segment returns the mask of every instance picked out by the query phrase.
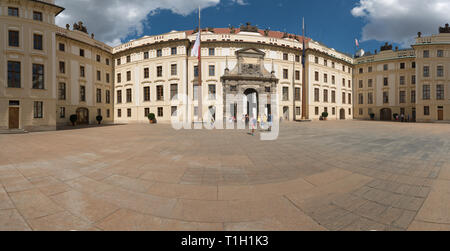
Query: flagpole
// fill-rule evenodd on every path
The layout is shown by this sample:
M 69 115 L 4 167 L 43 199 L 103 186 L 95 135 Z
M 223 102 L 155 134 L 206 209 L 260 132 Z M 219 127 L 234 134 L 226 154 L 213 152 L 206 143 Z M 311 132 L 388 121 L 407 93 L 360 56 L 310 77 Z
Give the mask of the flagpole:
M 303 42 L 302 55 L 302 117 L 303 121 L 308 119 L 307 112 L 307 93 L 306 74 L 306 55 L 305 36 L 305 21 L 303 16 L 302 25 L 302 32 L 303 36 L 302 40 Z
M 201 9 L 199 6 L 199 24 L 198 28 L 200 44 L 199 50 L 198 61 L 198 112 L 199 122 L 203 122 L 203 97 L 202 78 L 202 69 L 201 50 Z

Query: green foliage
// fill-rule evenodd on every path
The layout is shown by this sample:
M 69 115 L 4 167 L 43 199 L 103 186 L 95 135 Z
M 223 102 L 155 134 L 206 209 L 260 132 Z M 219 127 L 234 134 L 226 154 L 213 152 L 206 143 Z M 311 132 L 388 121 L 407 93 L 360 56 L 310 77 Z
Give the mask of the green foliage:
M 70 116 L 70 120 L 73 126 L 74 126 L 77 120 L 78 120 L 78 116 L 75 114 L 74 114 Z
M 328 118 L 329 114 L 327 112 L 323 112 L 322 115 L 323 118 Z

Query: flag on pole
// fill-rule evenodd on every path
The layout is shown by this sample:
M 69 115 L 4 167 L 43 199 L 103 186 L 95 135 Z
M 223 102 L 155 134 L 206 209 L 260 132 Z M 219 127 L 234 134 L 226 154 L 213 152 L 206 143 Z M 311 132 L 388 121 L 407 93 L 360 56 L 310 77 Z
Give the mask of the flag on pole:
M 200 30 L 197 35 L 197 38 L 193 48 L 191 52 L 191 56 L 194 57 L 198 57 L 200 60 L 201 55 L 200 51 L 201 47 L 201 43 Z
M 359 43 L 358 39 L 355 39 L 355 43 L 358 48 L 359 48 Z

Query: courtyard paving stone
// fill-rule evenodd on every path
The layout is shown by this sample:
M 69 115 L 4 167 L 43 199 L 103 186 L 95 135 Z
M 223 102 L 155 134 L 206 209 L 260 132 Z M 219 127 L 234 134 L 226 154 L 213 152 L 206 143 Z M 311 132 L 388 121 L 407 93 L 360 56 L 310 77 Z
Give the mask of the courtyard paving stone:
M 245 131 L 173 130 L 170 125 L 127 125 L 14 135 L 0 135 L 0 230 L 285 230 L 450 230 L 450 127 L 445 124 L 411 124 L 356 121 L 328 121 L 307 123 L 282 123 L 278 140 L 265 142 L 249 135 Z

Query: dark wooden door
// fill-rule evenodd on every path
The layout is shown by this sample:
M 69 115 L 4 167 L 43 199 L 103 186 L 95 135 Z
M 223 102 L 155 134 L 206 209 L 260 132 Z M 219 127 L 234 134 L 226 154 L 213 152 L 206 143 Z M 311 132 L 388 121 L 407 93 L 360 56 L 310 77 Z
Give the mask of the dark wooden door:
M 345 120 L 346 119 L 345 116 L 345 109 L 341 109 L 340 112 L 340 120 Z
M 442 109 L 441 109 L 439 110 L 438 111 L 438 120 L 440 121 L 444 120 L 444 113 Z
M 19 108 L 17 107 L 9 107 L 9 129 L 18 129 L 19 127 Z

